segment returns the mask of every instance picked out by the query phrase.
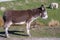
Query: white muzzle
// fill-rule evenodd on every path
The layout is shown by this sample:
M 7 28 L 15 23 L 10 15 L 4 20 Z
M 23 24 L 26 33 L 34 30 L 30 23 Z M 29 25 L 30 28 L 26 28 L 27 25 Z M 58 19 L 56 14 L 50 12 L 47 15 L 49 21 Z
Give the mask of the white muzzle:
M 41 18 L 43 19 L 47 19 L 48 17 L 46 10 L 44 13 L 45 16 Z

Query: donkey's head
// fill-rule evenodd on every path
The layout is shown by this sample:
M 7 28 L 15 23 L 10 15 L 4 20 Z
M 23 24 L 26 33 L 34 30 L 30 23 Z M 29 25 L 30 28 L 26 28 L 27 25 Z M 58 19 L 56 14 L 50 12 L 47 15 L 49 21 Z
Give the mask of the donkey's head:
M 48 17 L 47 12 L 44 6 L 45 5 L 41 5 L 40 9 L 39 7 L 41 13 L 40 14 L 41 18 L 43 19 L 47 19 Z

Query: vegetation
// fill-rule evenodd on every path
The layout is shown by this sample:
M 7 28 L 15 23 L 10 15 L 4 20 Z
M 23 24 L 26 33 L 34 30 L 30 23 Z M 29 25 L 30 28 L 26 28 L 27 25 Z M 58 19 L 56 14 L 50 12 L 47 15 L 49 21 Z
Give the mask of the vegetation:
M 32 9 L 40 7 L 41 4 L 43 4 L 47 7 L 48 7 L 50 3 L 54 2 L 58 2 L 56 3 L 60 4 L 60 1 L 59 3 L 60 0 L 16 0 L 17 1 L 7 2 L 1 2 L 0 5 L 1 6 L 5 7 L 7 10 L 12 10 L 10 9 L 17 10 L 23 10 Z M 52 19 L 54 19 L 60 21 L 60 14 L 59 10 L 60 12 L 60 7 L 57 9 L 49 9 L 47 8 L 48 13 L 49 17 L 47 20 L 41 20 L 43 19 L 39 18 L 40 23 L 41 21 L 46 24 Z M 2 10 L 1 12 L 0 10 L 0 17 L 3 13 Z M 60 5 L 59 4 L 59 6 L 60 6 Z
M 6 8 L 6 10 L 12 10 L 13 9 L 13 10 L 27 10 L 27 9 L 34 9 L 34 8 L 37 8 L 40 7 L 41 4 L 44 4 L 45 5 L 45 7 L 48 7 L 50 3 L 52 3 L 52 2 L 57 2 L 58 4 L 60 4 L 60 0 L 16 0 L 11 2 L 2 2 L 0 3 L 0 7 L 5 7 Z M 36 29 L 36 31 L 31 31 L 32 34 L 34 36 L 44 37 L 45 36 L 48 37 L 49 36 L 49 37 L 52 36 L 52 37 L 55 37 L 56 36 L 56 37 L 60 37 L 60 32 L 59 31 L 60 29 L 59 29 L 60 27 L 57 28 L 57 29 L 54 30 L 54 28 L 56 28 L 56 27 L 52 27 L 53 28 L 45 27 L 39 31 Z M 43 20 L 44 19 L 38 18 L 38 21 L 41 22 L 47 25 L 48 22 L 52 19 L 57 20 L 60 22 L 60 5 L 59 5 L 59 8 L 58 9 L 50 9 L 50 8 L 46 8 L 48 12 L 48 16 L 50 17 L 47 20 Z M 15 28 L 11 27 L 12 28 L 12 30 L 20 30 L 19 26 L 16 27 L 14 27 Z M 2 16 L 3 15 L 3 11 L 0 10 L 0 16 Z M 3 29 L 2 28 L 0 28 L 0 33 L 1 33 L 1 31 L 3 31 Z M 20 33 L 17 32 L 18 34 L 17 35 L 19 35 Z M 58 31 L 54 31 L 58 29 Z M 16 36 L 16 35 L 13 35 L 13 36 Z M 54 34 L 54 33 L 56 33 Z M 40 35 L 40 34 L 42 34 Z M 1 30 L 2 29 L 2 30 Z M 25 30 L 25 29 L 24 29 Z M 47 31 L 48 30 L 48 31 Z M 34 33 L 33 33 L 34 32 Z M 19 36 L 18 37 L 19 37 Z

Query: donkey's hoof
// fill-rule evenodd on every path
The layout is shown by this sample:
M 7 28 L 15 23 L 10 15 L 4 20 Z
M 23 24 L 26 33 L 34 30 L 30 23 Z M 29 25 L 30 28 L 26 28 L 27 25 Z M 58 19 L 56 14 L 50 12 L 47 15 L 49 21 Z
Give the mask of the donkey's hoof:
M 31 35 L 27 35 L 30 37 L 31 37 Z
M 10 38 L 10 36 L 5 36 L 5 38 Z
M 28 36 L 31 37 L 31 35 Z

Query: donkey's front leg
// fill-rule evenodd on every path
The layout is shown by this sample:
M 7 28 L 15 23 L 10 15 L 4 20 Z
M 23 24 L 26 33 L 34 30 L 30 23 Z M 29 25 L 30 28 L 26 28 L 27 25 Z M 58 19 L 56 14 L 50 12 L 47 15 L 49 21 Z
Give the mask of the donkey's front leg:
M 27 24 L 26 29 L 27 27 L 27 32 L 28 36 L 32 37 L 31 36 L 30 31 L 30 24 L 32 23 L 27 23 L 26 26 Z

